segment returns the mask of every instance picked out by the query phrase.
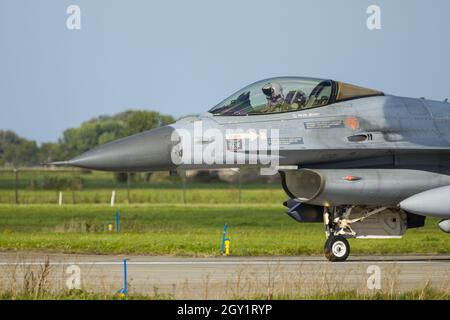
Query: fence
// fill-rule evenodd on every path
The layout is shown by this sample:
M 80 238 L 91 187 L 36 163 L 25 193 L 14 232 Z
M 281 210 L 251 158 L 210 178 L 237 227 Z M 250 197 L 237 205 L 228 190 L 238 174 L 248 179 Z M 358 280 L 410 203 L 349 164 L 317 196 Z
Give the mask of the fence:
M 170 176 L 167 172 L 149 173 L 112 173 L 73 169 L 46 169 L 21 168 L 17 169 L 0 169 L 0 204 L 23 204 L 46 203 L 74 204 L 81 203 L 110 203 L 114 192 L 115 203 L 246 203 L 260 203 L 262 198 L 271 198 L 282 194 L 277 177 L 268 178 L 259 176 L 255 170 L 214 172 L 202 171 L 189 171 L 176 176 Z

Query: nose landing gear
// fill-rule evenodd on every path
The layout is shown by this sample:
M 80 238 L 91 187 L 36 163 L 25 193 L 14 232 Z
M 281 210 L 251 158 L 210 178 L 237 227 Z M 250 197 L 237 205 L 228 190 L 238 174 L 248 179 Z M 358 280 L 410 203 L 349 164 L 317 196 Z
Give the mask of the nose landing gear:
M 345 261 L 348 257 L 350 252 L 350 246 L 346 238 L 356 238 L 358 235 L 352 227 L 353 223 L 362 222 L 369 217 L 382 212 L 388 208 L 386 207 L 377 207 L 370 210 L 365 210 L 358 216 L 352 219 L 350 215 L 355 206 L 349 206 L 345 207 L 333 207 L 330 213 L 329 207 L 324 207 L 323 219 L 327 238 L 324 248 L 325 257 L 330 261 L 335 262 Z
M 345 236 L 344 228 L 347 229 L 348 236 L 353 236 L 355 235 L 349 224 L 344 226 L 340 226 L 339 223 L 342 217 L 337 218 L 338 214 L 335 207 L 332 212 L 329 212 L 329 208 L 325 207 L 323 220 L 324 218 L 325 231 L 327 238 L 324 247 L 324 252 L 325 256 L 329 261 L 334 262 L 341 262 L 345 261 L 348 257 L 350 253 L 350 246 Z M 343 216 L 348 217 L 351 211 L 351 207 Z

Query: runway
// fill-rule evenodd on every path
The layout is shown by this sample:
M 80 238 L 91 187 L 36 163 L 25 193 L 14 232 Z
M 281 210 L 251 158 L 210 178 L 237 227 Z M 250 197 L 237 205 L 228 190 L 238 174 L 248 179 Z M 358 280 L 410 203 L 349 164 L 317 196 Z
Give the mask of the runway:
M 352 290 L 369 294 L 379 291 L 388 292 L 402 292 L 430 286 L 449 293 L 450 287 L 450 255 L 426 256 L 353 256 L 345 263 L 330 263 L 321 256 L 231 257 L 196 257 L 97 255 L 53 254 L 32 252 L 1 252 L 0 257 L 0 285 L 3 289 L 24 286 L 24 280 L 32 274 L 36 279 L 45 274 L 45 280 L 48 290 L 60 290 L 74 285 L 88 291 L 103 293 L 113 293 L 124 287 L 123 281 L 124 271 L 123 259 L 127 258 L 127 285 L 130 293 L 177 298 L 202 299 L 245 298 L 275 296 L 300 296 Z

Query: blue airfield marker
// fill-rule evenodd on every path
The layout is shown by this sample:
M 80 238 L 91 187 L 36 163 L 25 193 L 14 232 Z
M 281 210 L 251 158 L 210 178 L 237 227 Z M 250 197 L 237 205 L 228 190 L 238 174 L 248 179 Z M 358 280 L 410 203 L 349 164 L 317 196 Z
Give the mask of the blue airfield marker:
M 118 293 L 122 296 L 126 296 L 127 294 L 127 264 L 127 260 L 125 257 L 123 261 L 124 275 L 124 284 L 123 289 L 118 290 Z
M 116 232 L 119 232 L 119 212 L 120 211 L 116 210 Z
M 223 232 L 222 243 L 222 255 L 225 251 L 225 245 L 227 230 L 228 225 L 227 222 L 224 226 Z

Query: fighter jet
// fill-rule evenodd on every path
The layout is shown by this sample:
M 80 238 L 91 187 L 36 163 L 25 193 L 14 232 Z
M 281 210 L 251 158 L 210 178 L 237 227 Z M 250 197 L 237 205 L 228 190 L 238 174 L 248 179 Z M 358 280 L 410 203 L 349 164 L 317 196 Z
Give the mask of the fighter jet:
M 324 254 L 331 261 L 345 261 L 351 252 L 347 238 L 401 238 L 407 229 L 423 227 L 427 216 L 441 218 L 439 226 L 442 231 L 450 233 L 450 103 L 430 100 L 402 97 L 386 94 L 380 91 L 332 80 L 300 77 L 277 77 L 256 82 L 236 92 L 203 115 L 183 118 L 172 124 L 102 145 L 62 164 L 97 170 L 127 172 L 168 170 L 173 173 L 178 170 L 259 167 L 262 174 L 280 174 L 283 188 L 289 198 L 283 203 L 288 209 L 287 214 L 298 222 L 312 222 L 323 223 L 326 236 Z

